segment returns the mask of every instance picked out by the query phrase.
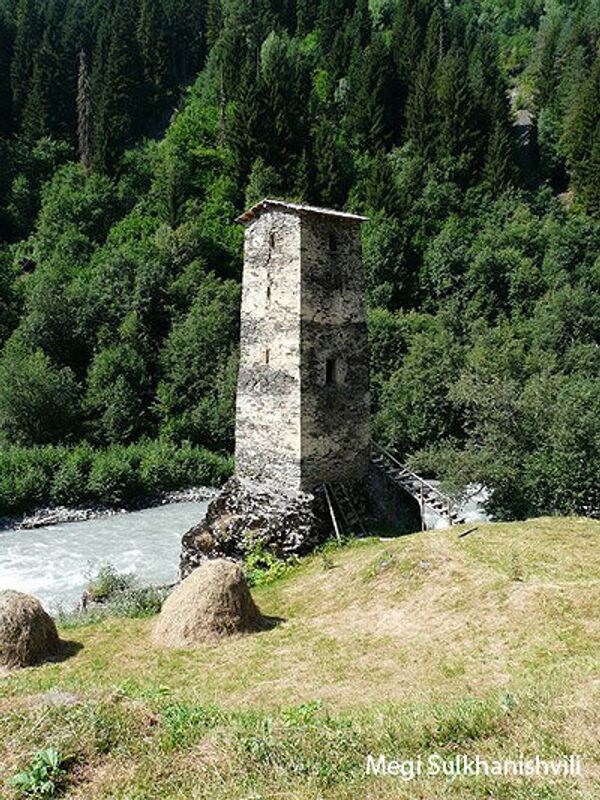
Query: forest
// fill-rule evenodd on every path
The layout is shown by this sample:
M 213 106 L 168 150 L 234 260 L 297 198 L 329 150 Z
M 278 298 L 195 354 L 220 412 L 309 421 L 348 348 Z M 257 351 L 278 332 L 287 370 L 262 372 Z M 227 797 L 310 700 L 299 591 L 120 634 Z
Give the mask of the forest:
M 243 232 L 233 222 L 244 207 L 267 195 L 367 214 L 363 243 L 369 317 L 374 437 L 453 489 L 475 481 L 491 488 L 490 511 L 501 520 L 551 514 L 600 516 L 600 8 L 596 0 L 125 0 L 0 0 L 0 515 L 47 503 L 122 502 L 143 492 L 222 480 L 231 468 Z

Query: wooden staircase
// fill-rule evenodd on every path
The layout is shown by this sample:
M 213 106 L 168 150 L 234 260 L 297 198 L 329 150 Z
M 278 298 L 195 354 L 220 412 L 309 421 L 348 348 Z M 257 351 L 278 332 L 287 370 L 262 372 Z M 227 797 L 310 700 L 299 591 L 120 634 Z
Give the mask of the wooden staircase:
M 425 528 L 424 513 L 427 508 L 446 521 L 449 526 L 465 523 L 465 519 L 461 514 L 454 501 L 450 497 L 445 495 L 397 459 L 387 450 L 373 441 L 373 451 L 372 462 L 375 467 L 383 471 L 390 480 L 394 482 L 397 486 L 417 500 L 420 506 L 423 529 Z

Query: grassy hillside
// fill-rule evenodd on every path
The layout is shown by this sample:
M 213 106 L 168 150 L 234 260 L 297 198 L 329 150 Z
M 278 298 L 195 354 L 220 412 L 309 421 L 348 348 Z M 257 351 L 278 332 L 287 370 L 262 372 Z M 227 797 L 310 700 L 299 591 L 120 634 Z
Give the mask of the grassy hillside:
M 407 536 L 394 541 L 369 540 L 310 559 L 273 584 L 253 591 L 262 611 L 274 619 L 272 629 L 193 652 L 159 652 L 150 645 L 151 620 L 111 620 L 61 632 L 82 647 L 63 662 L 4 676 L 0 688 L 0 781 L 28 764 L 36 750 L 53 745 L 72 759 L 67 798 L 199 798 L 316 800 L 478 798 L 529 800 L 583 800 L 600 796 L 598 722 L 600 709 L 599 652 L 600 562 L 598 551 L 600 523 L 582 519 L 542 519 L 521 523 L 483 525 L 462 540 L 459 529 Z M 583 754 L 585 776 L 579 780 L 435 779 L 423 778 L 414 783 L 364 775 L 367 753 L 406 757 L 432 753 L 475 753 L 495 759 L 539 754 L 548 758 L 571 752 Z

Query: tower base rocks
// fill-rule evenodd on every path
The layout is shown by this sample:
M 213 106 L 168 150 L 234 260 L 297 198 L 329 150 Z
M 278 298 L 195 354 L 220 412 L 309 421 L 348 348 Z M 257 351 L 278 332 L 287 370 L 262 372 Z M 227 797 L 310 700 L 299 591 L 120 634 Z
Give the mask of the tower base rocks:
M 286 559 L 307 554 L 330 537 L 332 533 L 332 525 L 324 493 L 279 493 L 270 486 L 234 477 L 227 482 L 218 496 L 209 504 L 205 520 L 192 528 L 183 536 L 180 560 L 180 574 L 183 579 L 208 558 L 226 558 L 241 559 L 250 553 L 259 550 L 267 552 L 278 558 Z

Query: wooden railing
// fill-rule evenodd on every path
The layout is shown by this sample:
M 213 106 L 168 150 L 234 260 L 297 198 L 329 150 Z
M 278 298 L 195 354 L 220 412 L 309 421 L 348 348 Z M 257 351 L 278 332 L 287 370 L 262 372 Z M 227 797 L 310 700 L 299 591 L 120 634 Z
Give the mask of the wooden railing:
M 422 524 L 424 529 L 424 509 L 426 505 L 432 505 L 425 500 L 425 489 L 438 498 L 441 503 L 445 506 L 446 515 L 450 524 L 453 525 L 453 510 L 456 504 L 451 497 L 443 493 L 437 488 L 413 471 L 405 464 L 398 459 L 388 450 L 378 443 L 372 440 L 372 447 L 389 461 L 402 471 L 397 477 L 407 476 L 413 483 L 418 483 L 419 491 L 415 494 L 411 493 L 420 502 L 421 510 Z

